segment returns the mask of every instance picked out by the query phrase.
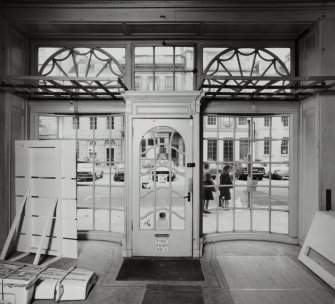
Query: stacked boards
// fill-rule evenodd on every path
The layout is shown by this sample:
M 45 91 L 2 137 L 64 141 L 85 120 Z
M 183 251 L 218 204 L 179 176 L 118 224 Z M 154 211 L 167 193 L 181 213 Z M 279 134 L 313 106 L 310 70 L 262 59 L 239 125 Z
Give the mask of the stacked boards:
M 76 208 L 76 145 L 74 140 L 45 140 L 41 141 L 16 141 L 15 146 L 15 184 L 16 206 L 17 213 L 20 217 L 20 225 L 17 230 L 18 234 L 17 251 L 36 253 L 34 264 L 38 264 L 40 254 L 77 258 L 77 231 Z M 20 209 L 22 209 L 22 213 L 18 214 Z

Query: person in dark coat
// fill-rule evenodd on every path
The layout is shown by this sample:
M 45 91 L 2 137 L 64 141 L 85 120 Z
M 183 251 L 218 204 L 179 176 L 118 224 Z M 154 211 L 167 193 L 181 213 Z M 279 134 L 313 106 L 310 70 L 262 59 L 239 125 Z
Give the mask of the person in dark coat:
M 219 207 L 222 207 L 227 208 L 229 203 L 230 198 L 231 200 L 230 190 L 232 183 L 231 178 L 229 173 L 230 169 L 230 167 L 229 165 L 225 165 L 221 174 L 220 175 L 220 184 L 219 191 L 220 189 L 219 202 Z M 223 199 L 223 203 L 222 201 Z
M 209 200 L 214 200 L 213 194 L 216 190 L 215 185 L 214 187 L 214 182 L 210 173 L 208 171 L 205 175 L 204 186 L 204 198 L 203 196 L 204 202 L 204 213 L 210 213 L 209 209 L 208 211 Z

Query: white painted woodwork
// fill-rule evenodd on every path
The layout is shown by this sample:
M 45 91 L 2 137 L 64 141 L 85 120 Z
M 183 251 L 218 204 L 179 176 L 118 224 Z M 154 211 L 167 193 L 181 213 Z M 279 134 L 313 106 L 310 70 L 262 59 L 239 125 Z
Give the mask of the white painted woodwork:
M 300 181 L 300 226 L 299 239 L 303 240 L 305 237 L 315 214 L 319 209 L 319 204 L 320 200 L 319 193 L 319 135 L 317 131 L 319 123 L 318 116 L 318 104 L 317 100 L 313 98 L 306 102 L 302 105 L 301 128 L 301 146 L 300 169 L 299 173 Z
M 30 239 L 27 235 L 21 234 L 19 236 L 18 251 L 25 251 L 26 247 L 30 246 L 28 250 L 32 253 L 36 253 L 42 236 L 35 236 L 33 235 Z M 61 241 L 62 249 L 62 256 L 65 257 L 72 258 L 76 259 L 78 257 L 77 246 L 77 240 L 63 238 Z M 42 247 L 41 254 L 55 255 L 56 256 L 58 255 L 59 241 L 55 238 L 46 238 L 43 243 Z
M 76 150 L 75 141 L 66 141 L 46 140 L 44 141 L 20 141 L 16 142 L 16 189 L 17 203 L 22 199 L 22 193 L 28 192 L 28 197 L 24 214 L 19 232 L 18 241 L 18 250 L 25 252 L 37 252 L 34 263 L 38 263 L 39 257 L 43 252 L 58 256 L 65 256 L 73 258 L 77 258 L 77 231 L 76 208 Z
M 197 186 L 193 188 L 192 202 L 188 205 L 187 218 L 187 227 L 186 231 L 180 232 L 174 232 L 170 230 L 166 233 L 174 236 L 169 241 L 169 253 L 158 253 L 154 252 L 154 231 L 139 231 L 136 222 L 138 219 L 138 192 L 139 182 L 138 171 L 139 164 L 138 153 L 140 145 L 140 138 L 150 129 L 155 126 L 170 126 L 178 131 L 182 136 L 186 144 L 186 153 L 190 153 L 185 162 L 195 162 L 195 168 L 186 168 L 187 174 L 193 177 L 193 185 L 200 185 L 199 171 L 200 159 L 200 144 L 199 140 L 200 128 L 200 120 L 199 116 L 202 93 L 195 91 L 165 92 L 140 92 L 126 91 L 123 95 L 126 102 L 126 131 L 127 136 L 126 145 L 126 166 L 125 179 L 127 182 L 125 189 L 126 206 L 125 210 L 126 214 L 125 228 L 126 234 L 123 251 L 124 256 L 144 255 L 189 256 L 198 257 L 202 255 L 199 229 L 200 225 L 200 190 Z M 184 234 L 184 238 L 178 237 L 178 233 Z M 159 230 L 158 234 L 164 234 L 164 230 Z
M 315 215 L 299 255 L 299 260 L 303 263 L 315 273 L 324 280 L 333 288 L 335 289 L 335 277 L 334 272 L 330 271 L 330 269 L 324 268 L 319 262 L 312 259 L 308 254 L 310 249 L 312 249 L 315 251 L 329 262 L 333 264 L 333 270 L 335 267 L 335 244 L 334 240 L 335 230 L 335 213 L 331 212 L 324 212 L 318 211 Z
M 53 215 L 54 215 L 56 207 L 58 202 L 58 198 L 56 198 L 49 211 L 49 212 L 48 216 L 44 219 L 46 219 L 42 229 L 42 233 L 33 263 L 34 265 L 38 265 L 41 253 L 42 247 L 46 248 L 45 241 L 50 242 L 49 240 L 53 237 L 51 228 Z M 58 244 L 59 246 L 59 239 L 61 239 L 61 236 L 57 236 Z M 32 228 L 30 233 L 34 234 L 33 228 Z M 49 238 L 47 240 L 47 233 Z M 58 248 L 58 252 L 60 251 Z M 41 231 L 41 230 L 37 230 L 40 231 Z M 58 231 L 60 230 L 55 230 Z
M 184 197 L 185 213 L 184 230 L 175 230 L 157 226 L 159 221 L 156 221 L 156 229 L 148 230 L 140 230 L 140 223 L 140 157 L 139 153 L 141 144 L 142 137 L 151 129 L 155 127 L 169 127 L 177 131 L 181 136 L 185 143 L 185 176 L 185 186 L 182 195 L 186 196 L 188 191 L 187 186 L 187 181 L 192 181 L 193 172 L 193 168 L 187 168 L 186 164 L 193 162 L 192 155 L 192 125 L 193 123 L 191 119 L 133 119 L 133 153 L 132 180 L 134 185 L 132 195 L 133 232 L 132 237 L 133 241 L 132 245 L 133 255 L 138 256 L 192 256 L 192 201 L 188 202 Z M 155 252 L 156 238 L 157 233 L 159 235 L 168 235 L 168 243 L 167 252 Z M 172 187 L 178 181 L 174 181 L 170 183 Z M 156 218 L 156 213 L 154 213 Z
M 29 149 L 30 153 L 31 171 L 31 177 L 45 177 L 52 178 L 50 177 L 56 178 L 58 174 L 58 170 L 60 166 L 58 159 L 59 157 L 59 153 L 58 149 L 54 146 L 50 146 L 50 144 L 43 147 L 44 146 L 32 147 Z
M 62 233 L 62 238 L 76 239 L 77 235 L 77 229 L 75 220 L 67 219 L 63 219 L 59 220 L 53 217 L 50 224 L 48 226 L 46 233 L 47 237 L 59 237 L 57 232 L 59 229 L 59 225 L 61 225 Z M 43 230 L 46 225 L 48 218 L 47 216 L 35 216 L 30 219 L 24 218 L 22 223 L 21 230 L 23 232 L 27 230 L 29 224 L 31 227 L 31 233 L 37 236 L 41 236 Z
M 51 205 L 52 205 L 53 201 L 52 199 L 43 198 L 39 198 L 33 197 L 35 198 L 31 198 L 31 211 L 32 215 L 39 216 L 47 216 L 49 210 Z M 75 220 L 76 218 L 76 201 L 74 200 L 66 200 L 64 199 L 61 201 L 62 219 L 68 219 Z

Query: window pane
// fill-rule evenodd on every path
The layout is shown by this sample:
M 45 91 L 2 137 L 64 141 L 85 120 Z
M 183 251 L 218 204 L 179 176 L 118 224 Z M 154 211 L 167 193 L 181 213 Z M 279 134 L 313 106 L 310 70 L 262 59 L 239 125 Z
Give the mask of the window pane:
M 247 187 L 243 185 L 246 185 L 246 181 L 237 181 L 236 183 L 237 187 L 236 185 L 234 189 L 235 191 L 235 208 L 250 208 L 250 204 L 248 198 L 249 193 L 248 195 Z
M 266 182 L 268 185 L 267 181 L 263 182 L 257 181 L 258 180 L 252 182 L 254 182 L 258 186 L 256 186 L 251 190 L 255 190 L 252 193 L 252 204 L 253 208 L 269 208 L 270 202 L 270 194 L 269 187 L 263 186 Z
M 206 233 L 212 233 L 216 232 L 217 218 L 215 213 L 208 213 L 203 215 L 203 232 Z
M 175 86 L 177 91 L 186 90 L 193 90 L 194 86 L 193 81 L 194 77 L 193 76 L 193 72 L 176 72 L 175 75 Z
M 93 188 L 92 186 L 84 185 L 78 185 L 77 190 L 77 206 L 80 207 L 93 207 Z
M 219 232 L 232 232 L 233 230 L 233 220 L 234 214 L 233 210 L 226 210 L 224 211 L 220 211 L 219 214 L 219 226 L 218 228 Z
M 194 67 L 194 48 L 192 47 L 175 47 L 175 69 L 176 71 L 180 70 L 184 70 L 184 69 L 193 71 Z
M 275 211 L 271 211 L 271 232 L 277 233 L 288 234 L 288 212 Z
M 173 78 L 173 74 L 171 75 L 166 75 L 164 81 L 164 91 L 173 91 L 174 87 Z
M 269 211 L 265 210 L 253 210 L 252 213 L 252 230 L 255 231 L 269 231 Z
M 95 189 L 95 207 L 100 208 L 108 209 L 110 205 L 110 192 L 109 187 L 102 187 L 96 186 Z
M 156 91 L 173 91 L 173 73 L 160 73 L 156 72 L 156 79 L 155 77 L 156 82 L 155 85 Z
M 74 127 L 78 126 L 79 128 L 79 117 L 58 117 L 58 138 L 61 139 L 75 139 L 77 131 L 78 130 Z
M 95 229 L 93 230 L 100 231 L 109 231 L 109 210 L 95 210 Z
M 288 210 L 288 188 L 274 188 L 274 186 L 271 190 L 271 206 L 273 209 Z M 286 180 L 281 180 L 279 181 L 273 181 L 274 184 L 280 186 L 278 185 L 283 186 L 288 185 L 288 181 Z
M 236 210 L 235 213 L 235 229 L 238 231 L 249 231 L 250 229 L 250 210 Z
M 153 63 L 153 47 L 135 47 L 135 69 L 139 67 L 152 67 Z
M 136 87 L 137 85 L 138 90 L 143 91 L 153 91 L 154 86 L 153 79 L 153 73 L 151 72 L 135 72 L 135 78 L 137 82 Z
M 111 231 L 119 233 L 124 233 L 124 210 L 111 210 Z
M 93 210 L 91 209 L 78 209 L 77 212 L 77 229 L 80 230 L 93 230 Z
M 266 49 L 278 56 L 284 63 L 286 67 L 290 72 L 291 68 L 291 52 L 290 48 L 268 48 Z
M 165 70 L 169 69 L 173 70 L 173 47 L 155 47 L 155 70 L 159 71 L 159 69 L 163 69 Z
M 39 116 L 39 139 L 57 139 L 57 117 L 51 116 Z
M 111 192 L 111 200 L 112 208 L 114 208 L 120 210 L 124 209 L 124 204 L 125 200 L 124 195 L 124 180 L 123 182 L 119 182 L 112 185 Z
M 210 62 L 215 56 L 227 48 L 204 48 L 203 51 L 203 70 L 205 70 Z M 213 65 L 212 67 L 211 65 L 212 70 L 214 69 Z

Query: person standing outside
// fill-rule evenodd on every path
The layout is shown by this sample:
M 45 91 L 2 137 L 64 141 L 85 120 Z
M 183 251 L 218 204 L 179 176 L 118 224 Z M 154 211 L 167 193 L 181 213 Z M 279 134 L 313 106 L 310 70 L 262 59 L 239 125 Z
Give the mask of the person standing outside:
M 209 168 L 209 164 L 208 162 L 204 162 L 203 165 L 203 212 L 206 213 L 210 213 L 208 210 L 209 200 L 213 200 L 214 199 L 213 197 L 212 190 L 208 188 L 208 185 L 212 184 L 209 181 L 211 177 L 210 178 Z
M 227 208 L 229 204 L 229 200 L 231 200 L 230 190 L 232 183 L 231 178 L 229 173 L 230 169 L 230 167 L 229 165 L 225 165 L 221 174 L 220 175 L 220 185 L 219 189 L 220 193 L 219 198 L 219 207 Z M 222 201 L 223 199 L 223 203 Z
M 215 184 L 211 175 L 208 171 L 205 175 L 204 188 L 204 198 L 203 196 L 204 202 L 204 211 L 202 212 L 207 213 L 207 214 L 211 212 L 208 210 L 209 204 L 209 200 L 214 200 L 213 193 L 214 192 L 216 191 Z

